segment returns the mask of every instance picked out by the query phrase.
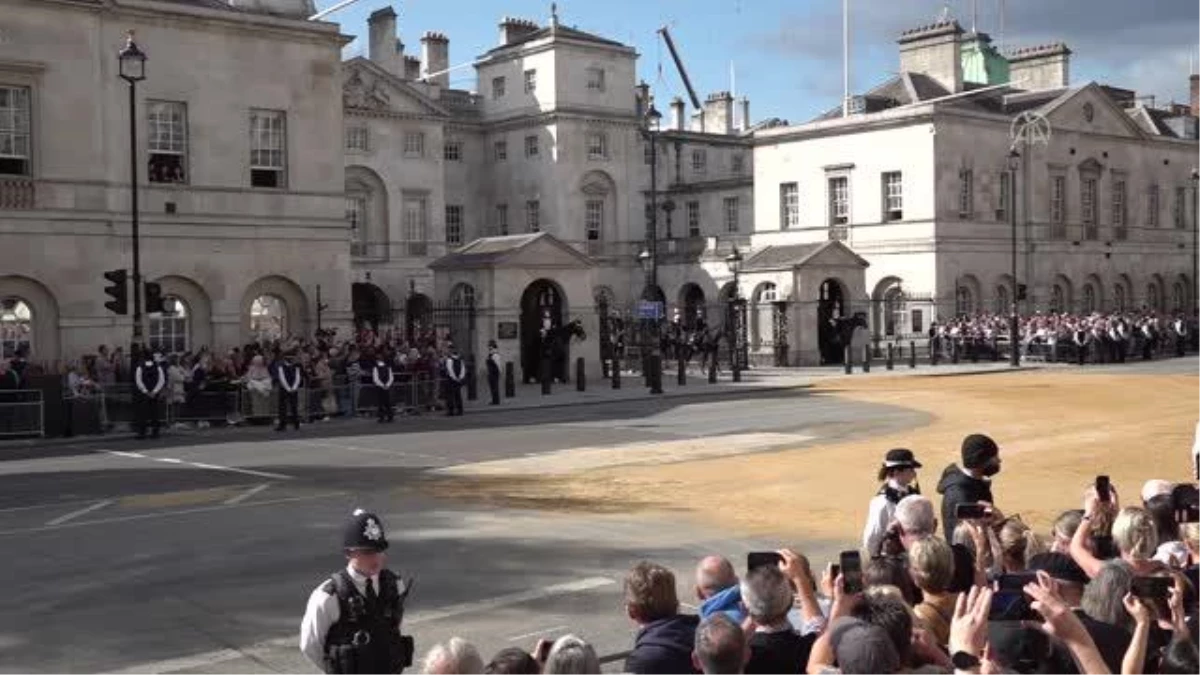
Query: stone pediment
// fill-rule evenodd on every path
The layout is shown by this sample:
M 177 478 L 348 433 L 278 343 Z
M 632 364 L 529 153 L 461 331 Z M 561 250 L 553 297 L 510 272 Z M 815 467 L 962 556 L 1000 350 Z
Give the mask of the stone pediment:
M 1109 98 L 1099 86 L 1094 83 L 1069 91 L 1043 108 L 1042 112 L 1055 130 L 1068 130 L 1086 134 L 1096 134 L 1132 138 L 1140 138 L 1145 134 L 1132 119 Z
M 809 266 L 824 267 L 841 267 L 864 268 L 868 266 L 867 262 L 838 240 L 821 243 L 816 243 L 770 246 L 755 254 L 745 263 L 744 270 L 748 272 L 786 270 Z
M 590 258 L 547 233 L 489 237 L 478 239 L 432 263 L 430 268 L 447 270 L 460 269 L 532 268 L 572 268 L 581 269 L 591 267 L 595 264 Z
M 445 116 L 449 113 L 435 102 L 407 83 L 365 59 L 358 58 L 344 64 L 343 104 L 346 109 L 355 109 L 423 116 Z

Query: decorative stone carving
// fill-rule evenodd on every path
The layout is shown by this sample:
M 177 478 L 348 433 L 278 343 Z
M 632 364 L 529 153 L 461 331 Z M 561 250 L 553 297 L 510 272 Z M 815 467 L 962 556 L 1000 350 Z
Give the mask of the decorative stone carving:
M 346 107 L 371 109 L 376 110 L 385 110 L 390 108 L 390 97 L 383 87 L 378 79 L 372 79 L 368 84 L 359 72 L 354 72 L 346 82 L 343 89 L 343 100 Z

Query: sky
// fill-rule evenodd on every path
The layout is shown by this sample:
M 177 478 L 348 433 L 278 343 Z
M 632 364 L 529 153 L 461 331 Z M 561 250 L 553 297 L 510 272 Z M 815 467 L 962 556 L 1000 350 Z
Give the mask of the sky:
M 699 97 L 725 89 L 750 99 L 752 121 L 776 117 L 796 123 L 806 121 L 837 105 L 842 92 L 842 0 L 558 0 L 560 23 L 629 44 L 639 51 L 638 75 L 655 89 L 659 101 L 687 95 L 669 54 L 655 33 L 660 26 L 668 25 Z M 1154 95 L 1159 106 L 1169 101 L 1188 102 L 1188 71 L 1199 63 L 1200 4 L 1193 0 L 849 0 L 851 92 L 862 92 L 889 78 L 898 68 L 897 36 L 903 30 L 934 22 L 946 9 L 968 30 L 975 15 L 978 28 L 1001 42 L 1000 6 L 1005 6 L 1002 42 L 1006 49 L 1062 41 L 1072 49 L 1070 72 L 1072 85 L 1094 81 L 1134 90 L 1140 95 Z M 449 36 L 451 65 L 467 64 L 498 43 L 498 24 L 503 16 L 532 19 L 545 26 L 550 18 L 550 0 L 361 0 L 326 17 L 359 38 L 346 47 L 346 56 L 366 55 L 367 17 L 373 10 L 392 5 L 406 53 L 419 55 L 421 34 L 433 29 Z M 475 90 L 473 67 L 451 73 L 451 87 Z M 334 5 L 336 0 L 317 0 L 318 10 Z

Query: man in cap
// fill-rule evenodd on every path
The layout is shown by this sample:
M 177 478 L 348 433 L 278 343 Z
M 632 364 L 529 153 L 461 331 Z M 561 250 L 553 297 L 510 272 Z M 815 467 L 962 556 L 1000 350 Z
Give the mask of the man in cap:
M 988 436 L 981 434 L 971 434 L 964 439 L 961 449 L 962 467 L 952 463 L 945 469 L 936 491 L 943 495 L 942 508 L 943 531 L 947 541 L 951 541 L 957 524 L 956 509 L 959 504 L 987 503 L 993 504 L 990 478 L 1000 471 L 1001 465 L 998 445 Z
M 382 522 L 375 514 L 359 509 L 354 512 L 343 530 L 343 548 L 349 563 L 314 590 L 310 596 L 300 630 L 300 649 L 309 660 L 327 673 L 399 673 L 412 664 L 414 646 L 412 638 L 400 634 L 405 601 L 411 588 L 411 580 L 403 580 L 385 567 L 388 544 Z
M 922 467 L 911 450 L 900 448 L 888 450 L 878 473 L 878 479 L 882 484 L 879 490 L 869 503 L 867 520 L 863 533 L 863 547 L 872 555 L 878 555 L 894 516 L 897 504 L 905 497 L 911 494 L 921 494 L 916 483 L 916 470 Z

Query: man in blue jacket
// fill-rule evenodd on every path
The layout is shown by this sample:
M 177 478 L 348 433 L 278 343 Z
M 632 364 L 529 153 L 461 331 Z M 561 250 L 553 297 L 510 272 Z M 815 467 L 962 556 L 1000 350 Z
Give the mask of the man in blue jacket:
M 736 624 L 740 626 L 746 617 L 741 601 L 739 579 L 731 562 L 722 556 L 710 555 L 701 560 L 696 569 L 696 594 L 701 603 L 698 612 L 702 620 L 716 613 L 723 613 Z
M 695 673 L 692 657 L 699 617 L 680 614 L 674 575 L 670 570 L 650 562 L 641 562 L 634 566 L 626 576 L 624 594 L 627 614 L 639 627 L 634 646 L 625 663 L 624 672 L 639 674 L 674 673 Z

